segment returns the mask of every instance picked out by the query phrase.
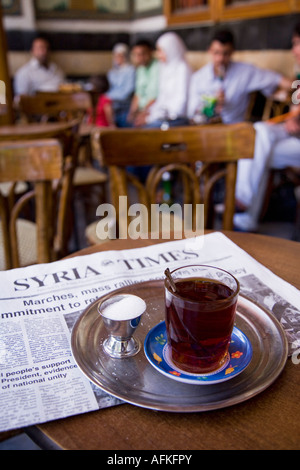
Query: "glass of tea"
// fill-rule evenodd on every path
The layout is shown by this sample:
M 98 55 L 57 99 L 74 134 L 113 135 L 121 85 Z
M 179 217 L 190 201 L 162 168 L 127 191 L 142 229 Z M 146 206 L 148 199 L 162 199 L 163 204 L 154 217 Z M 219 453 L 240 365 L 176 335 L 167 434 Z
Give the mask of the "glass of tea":
M 165 284 L 166 325 L 168 342 L 171 352 L 171 359 L 176 367 L 189 373 L 200 374 L 210 373 L 219 369 L 227 362 L 228 350 L 234 323 L 239 290 L 239 282 L 229 273 L 217 267 L 194 265 L 179 268 L 170 273 L 173 283 L 166 277 Z

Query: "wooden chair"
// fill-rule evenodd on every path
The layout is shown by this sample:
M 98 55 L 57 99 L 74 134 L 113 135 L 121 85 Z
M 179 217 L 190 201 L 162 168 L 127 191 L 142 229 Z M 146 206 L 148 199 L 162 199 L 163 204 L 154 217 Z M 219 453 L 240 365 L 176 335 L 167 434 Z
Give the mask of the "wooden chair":
M 6 199 L 0 194 L 0 230 L 2 241 L 0 248 L 0 262 L 1 270 L 20 267 L 37 263 L 47 263 L 62 257 L 62 248 L 61 244 L 63 227 L 67 222 L 67 213 L 70 209 L 70 195 L 72 172 L 72 160 L 64 158 L 61 144 L 56 139 L 17 142 L 0 142 L 0 182 L 10 181 L 16 183 L 20 181 L 27 181 L 31 187 L 29 191 L 16 202 L 12 208 L 8 207 Z M 30 206 L 30 221 L 25 218 L 25 209 L 28 203 L 34 201 L 34 207 Z
M 259 92 L 257 91 L 253 91 L 255 92 L 250 93 L 249 101 L 248 105 L 244 119 L 244 121 L 249 122 L 253 122 L 255 119 L 254 113 L 255 115 L 255 109 L 258 98 Z
M 34 122 L 38 121 L 43 122 L 47 122 L 52 119 L 60 121 L 68 121 L 75 118 L 82 120 L 92 108 L 92 101 L 90 96 L 87 92 L 67 93 L 56 92 L 50 93 L 46 93 L 42 92 L 32 96 L 24 95 L 20 96 L 18 106 L 21 116 L 28 122 Z
M 286 91 L 279 89 L 272 96 L 266 97 L 259 91 L 255 91 L 251 93 L 247 110 L 245 117 L 245 121 L 255 122 L 263 120 L 263 121 L 287 112 L 288 109 L 291 102 L 291 97 L 287 95 Z
M 20 125 L 5 126 L 0 129 L 0 142 L 4 143 L 13 141 L 18 142 L 32 140 L 55 139 L 59 141 L 61 145 L 64 159 L 68 158 L 69 166 L 72 164 L 70 171 L 71 184 L 70 193 L 73 192 L 74 181 L 76 180 L 78 172 L 76 168 L 76 164 L 78 149 L 78 134 L 79 120 L 74 120 L 69 122 L 55 123 L 40 123 Z M 0 183 L 0 191 L 3 197 L 5 197 L 10 208 L 14 205 L 16 199 L 28 190 L 28 184 L 25 180 L 16 184 L 12 182 Z M 61 242 L 62 252 L 66 254 L 68 253 L 67 247 L 73 225 L 71 216 L 74 211 L 69 211 L 68 217 L 70 223 L 65 225 L 66 230 L 61 233 L 62 237 Z
M 90 136 L 93 126 L 91 125 L 86 126 L 84 122 L 87 115 L 93 108 L 92 98 L 89 93 L 85 92 L 67 93 L 62 92 L 48 93 L 43 92 L 32 96 L 21 96 L 18 105 L 21 116 L 31 122 L 38 120 L 41 122 L 46 122 L 50 120 L 67 121 L 74 119 L 80 119 L 79 134 L 78 155 L 73 184 L 75 189 L 80 193 L 81 201 L 84 206 L 84 212 L 86 216 L 86 224 L 94 215 L 97 205 L 105 200 L 106 194 L 106 186 L 108 179 L 105 169 L 95 167 L 92 153 Z M 82 130 L 88 126 L 87 132 Z
M 224 199 L 225 207 L 223 219 L 223 228 L 230 231 L 233 227 L 233 217 L 235 206 L 235 186 L 238 160 L 242 158 L 253 158 L 255 132 L 252 124 L 248 123 L 231 125 L 191 126 L 174 128 L 164 131 L 157 129 L 133 129 L 105 130 L 99 135 L 103 159 L 109 170 L 111 202 L 116 209 L 117 220 L 121 226 L 122 232 L 128 223 L 127 214 L 119 213 L 119 196 L 130 196 L 129 185 L 135 187 L 138 201 L 144 203 L 148 208 L 157 202 L 157 198 L 163 176 L 167 172 L 176 172 L 178 182 L 178 175 L 182 175 L 181 182 L 181 189 L 178 190 L 182 205 L 189 203 L 195 205 L 201 203 L 205 204 L 205 227 L 208 227 L 209 215 L 209 210 L 212 200 L 212 191 L 217 181 L 221 178 L 225 178 L 225 195 Z M 141 183 L 135 176 L 126 171 L 128 166 L 148 165 L 152 167 L 145 184 Z M 96 223 L 88 227 L 87 236 L 90 243 L 96 243 L 100 241 L 96 235 Z
M 73 164 L 72 193 L 77 194 L 76 190 L 80 192 L 80 196 L 85 195 L 85 191 L 88 192 L 89 184 L 99 185 L 102 192 L 102 198 L 104 198 L 104 187 L 106 190 L 107 175 L 90 167 L 82 167 L 77 165 L 79 141 L 79 134 L 78 132 L 80 124 L 79 120 L 74 120 L 65 122 L 29 123 L 0 127 L 0 142 L 11 141 L 19 141 L 49 138 L 57 139 L 62 143 L 64 157 L 71 156 Z M 74 197 L 72 201 L 73 207 L 69 215 L 70 224 L 65 226 L 66 230 L 63 234 L 64 240 L 62 244 L 64 247 L 64 251 L 67 255 L 68 242 L 72 234 L 72 228 L 75 228 L 74 233 L 75 249 L 80 249 L 80 239 L 84 237 L 84 231 L 85 227 L 81 227 L 77 223 L 76 211 L 79 209 Z M 12 203 L 16 197 L 28 190 L 26 182 L 21 182 L 16 185 L 10 183 L 0 183 L 0 190 L 5 197 Z M 92 213 L 95 214 L 96 208 Z
M 74 181 L 73 183 L 75 187 L 81 187 L 90 184 L 104 184 L 107 180 L 107 175 L 104 173 L 90 167 L 82 167 L 77 165 L 79 143 L 80 137 L 79 133 L 80 125 L 80 120 L 75 119 L 65 122 L 29 123 L 12 126 L 3 126 L 0 130 L 0 141 L 12 140 L 16 141 L 21 140 L 26 140 L 48 138 L 56 138 L 65 141 L 68 134 L 70 138 L 70 132 L 72 133 L 74 142 L 76 141 L 76 145 L 73 150 L 76 168 L 75 167 Z
M 288 112 L 291 104 L 291 96 L 284 91 L 279 90 L 271 96 L 267 98 L 265 104 L 263 112 L 262 120 L 265 121 L 282 115 Z

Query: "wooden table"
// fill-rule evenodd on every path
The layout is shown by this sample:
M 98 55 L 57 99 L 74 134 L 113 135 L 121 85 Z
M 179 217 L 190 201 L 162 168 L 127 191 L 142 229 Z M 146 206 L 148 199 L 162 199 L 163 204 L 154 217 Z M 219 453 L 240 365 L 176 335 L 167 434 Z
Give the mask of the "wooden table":
M 66 130 L 70 128 L 70 124 L 75 126 L 78 120 L 67 122 L 57 122 L 35 123 L 26 123 L 0 126 L 0 142 L 10 140 L 16 141 L 17 140 L 32 140 L 39 139 L 56 138 Z M 92 153 L 90 139 L 95 127 L 93 124 L 81 123 L 79 127 L 78 132 L 81 147 L 85 147 L 86 153 L 86 161 L 91 163 Z
M 0 140 L 7 140 L 11 139 L 16 140 L 27 138 L 28 139 L 35 138 L 46 135 L 49 133 L 51 137 L 51 135 L 56 132 L 61 130 L 64 123 L 37 123 L 27 124 L 16 124 L 10 125 L 0 126 Z
M 181 450 L 292 449 L 300 449 L 300 422 L 299 418 L 300 398 L 300 365 L 296 365 L 289 359 L 284 370 L 278 379 L 265 391 L 247 401 L 229 408 L 207 412 L 187 414 L 174 414 L 144 409 L 127 404 L 40 425 L 35 428 L 43 436 L 50 439 L 63 449 L 74 450 L 126 450 L 130 451 L 149 450 L 176 451 Z M 224 232 L 230 239 L 275 273 L 300 289 L 300 279 L 299 275 L 300 243 L 258 235 L 233 232 Z M 79 255 L 97 252 L 103 250 L 132 248 L 156 244 L 155 240 L 123 241 L 119 240 L 82 250 Z
M 133 450 L 155 450 L 238 449 L 300 449 L 300 422 L 299 418 L 300 398 L 300 365 L 294 365 L 290 358 L 283 372 L 273 385 L 257 396 L 245 402 L 232 407 L 204 413 L 178 414 L 151 411 L 127 404 L 61 420 L 52 422 L 38 426 L 38 430 L 64 449 Z M 299 275 L 300 243 L 258 235 L 227 232 L 228 237 L 255 258 L 290 283 L 300 289 L 300 279 Z M 152 240 L 144 241 L 118 241 L 82 250 L 79 255 L 105 250 L 138 247 L 158 243 Z
M 41 138 L 50 138 L 63 131 L 65 128 L 70 126 L 70 122 L 47 122 L 45 123 L 26 123 L 0 126 L 0 140 L 19 140 Z M 79 133 L 81 137 L 88 137 L 92 132 L 95 126 L 87 124 L 82 124 L 79 129 Z M 73 123 L 77 122 L 75 119 Z

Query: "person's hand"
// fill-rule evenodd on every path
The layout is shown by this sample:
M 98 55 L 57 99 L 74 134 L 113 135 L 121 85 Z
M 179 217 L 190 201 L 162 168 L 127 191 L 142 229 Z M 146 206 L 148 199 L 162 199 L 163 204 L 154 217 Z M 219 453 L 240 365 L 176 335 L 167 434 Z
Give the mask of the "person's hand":
M 133 123 L 135 119 L 135 117 L 137 113 L 137 111 L 130 110 L 127 116 L 127 122 L 129 123 Z
M 141 127 L 145 125 L 146 125 L 147 121 L 146 120 L 148 113 L 146 110 L 138 113 L 135 117 L 134 122 L 134 126 L 137 127 Z

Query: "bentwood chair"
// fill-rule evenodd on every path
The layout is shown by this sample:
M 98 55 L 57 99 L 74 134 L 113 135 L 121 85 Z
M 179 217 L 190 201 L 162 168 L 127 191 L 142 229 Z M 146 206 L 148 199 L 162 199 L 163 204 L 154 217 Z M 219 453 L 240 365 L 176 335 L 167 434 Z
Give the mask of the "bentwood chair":
M 0 126 L 0 142 L 10 140 L 8 141 L 28 140 L 48 138 L 57 138 L 63 141 L 63 145 L 67 152 L 70 152 L 71 139 L 73 143 L 78 131 L 79 121 L 73 121 L 70 123 L 55 123 L 35 124 L 13 125 Z M 0 190 L 2 195 L 10 199 L 23 194 L 27 190 L 27 186 L 26 182 L 20 182 L 16 185 L 13 185 L 13 192 L 12 189 L 12 185 L 8 182 L 6 183 L 0 183 Z
M 19 100 L 18 106 L 21 117 L 30 122 L 38 121 L 43 122 L 54 121 L 69 121 L 73 119 L 80 119 L 78 155 L 73 184 L 77 194 L 79 194 L 81 203 L 84 205 L 84 212 L 87 224 L 93 215 L 94 216 L 97 205 L 102 201 L 104 201 L 106 196 L 107 174 L 104 168 L 99 167 L 99 165 L 95 166 L 91 146 L 91 141 L 90 136 L 93 131 L 94 126 L 86 123 L 86 117 L 91 114 L 93 107 L 92 99 L 90 94 L 86 92 L 77 92 L 73 93 L 57 92 L 50 93 L 42 92 L 32 96 L 21 96 Z
M 124 234 L 130 222 L 125 209 L 119 210 L 120 196 L 128 196 L 128 204 L 132 203 L 131 196 L 135 187 L 135 201 L 145 204 L 149 212 L 152 204 L 159 202 L 159 195 L 165 174 L 175 174 L 172 190 L 175 195 L 174 202 L 178 199 L 183 208 L 185 204 L 192 204 L 193 208 L 198 204 L 204 204 L 204 227 L 209 229 L 213 190 L 218 180 L 224 179 L 225 192 L 224 197 L 223 230 L 232 230 L 235 205 L 235 189 L 238 159 L 253 158 L 255 135 L 254 127 L 250 122 L 230 125 L 217 124 L 202 126 L 191 126 L 174 128 L 164 131 L 157 129 L 133 129 L 105 130 L 99 136 L 102 155 L 103 160 L 109 171 L 109 178 L 111 201 L 116 211 L 116 220 L 118 224 L 118 230 Z M 142 166 L 151 166 L 145 185 L 135 175 L 128 171 L 128 167 L 139 167 Z M 100 243 L 97 234 L 97 221 L 86 230 L 87 237 L 90 243 Z
M 74 182 L 77 178 L 78 171 L 76 165 L 78 150 L 78 134 L 79 120 L 74 120 L 69 122 L 53 123 L 34 123 L 19 125 L 4 126 L 0 128 L 0 143 L 13 142 L 19 142 L 48 139 L 55 139 L 59 141 L 61 145 L 64 159 L 68 158 L 69 166 L 71 161 L 72 166 L 70 169 L 71 186 L 70 191 L 70 199 L 73 192 Z M 28 190 L 28 181 L 21 181 L 14 185 L 12 182 L 0 183 L 0 192 L 7 202 L 10 209 L 14 204 L 17 197 L 18 198 Z M 61 241 L 62 253 L 68 254 L 68 243 L 71 236 L 71 232 L 74 222 L 73 218 L 74 211 L 70 210 L 68 215 L 70 223 L 65 225 L 65 229 L 62 234 L 63 238 Z
M 43 122 L 47 122 L 52 119 L 60 121 L 68 121 L 75 118 L 82 121 L 87 113 L 92 109 L 92 101 L 89 94 L 85 92 L 69 93 L 64 93 L 58 92 L 52 93 L 48 93 L 39 93 L 33 96 L 25 95 L 20 96 L 18 106 L 20 114 L 28 122 L 34 122 L 38 121 Z
M 7 203 L 7 199 L 0 194 L 0 236 L 1 240 L 0 249 L 0 270 L 9 269 L 39 263 L 47 263 L 60 258 L 62 254 L 62 244 L 64 227 L 68 222 L 72 173 L 72 159 L 64 158 L 61 144 L 56 139 L 15 142 L 0 142 L 0 182 L 12 182 L 16 184 L 20 181 L 27 181 L 30 186 L 29 190 L 10 207 Z
M 284 91 L 277 90 L 279 91 L 277 92 L 267 98 L 266 97 L 265 107 L 264 105 L 262 120 L 265 121 L 282 115 L 288 112 L 290 108 L 291 102 L 292 104 L 291 96 Z

